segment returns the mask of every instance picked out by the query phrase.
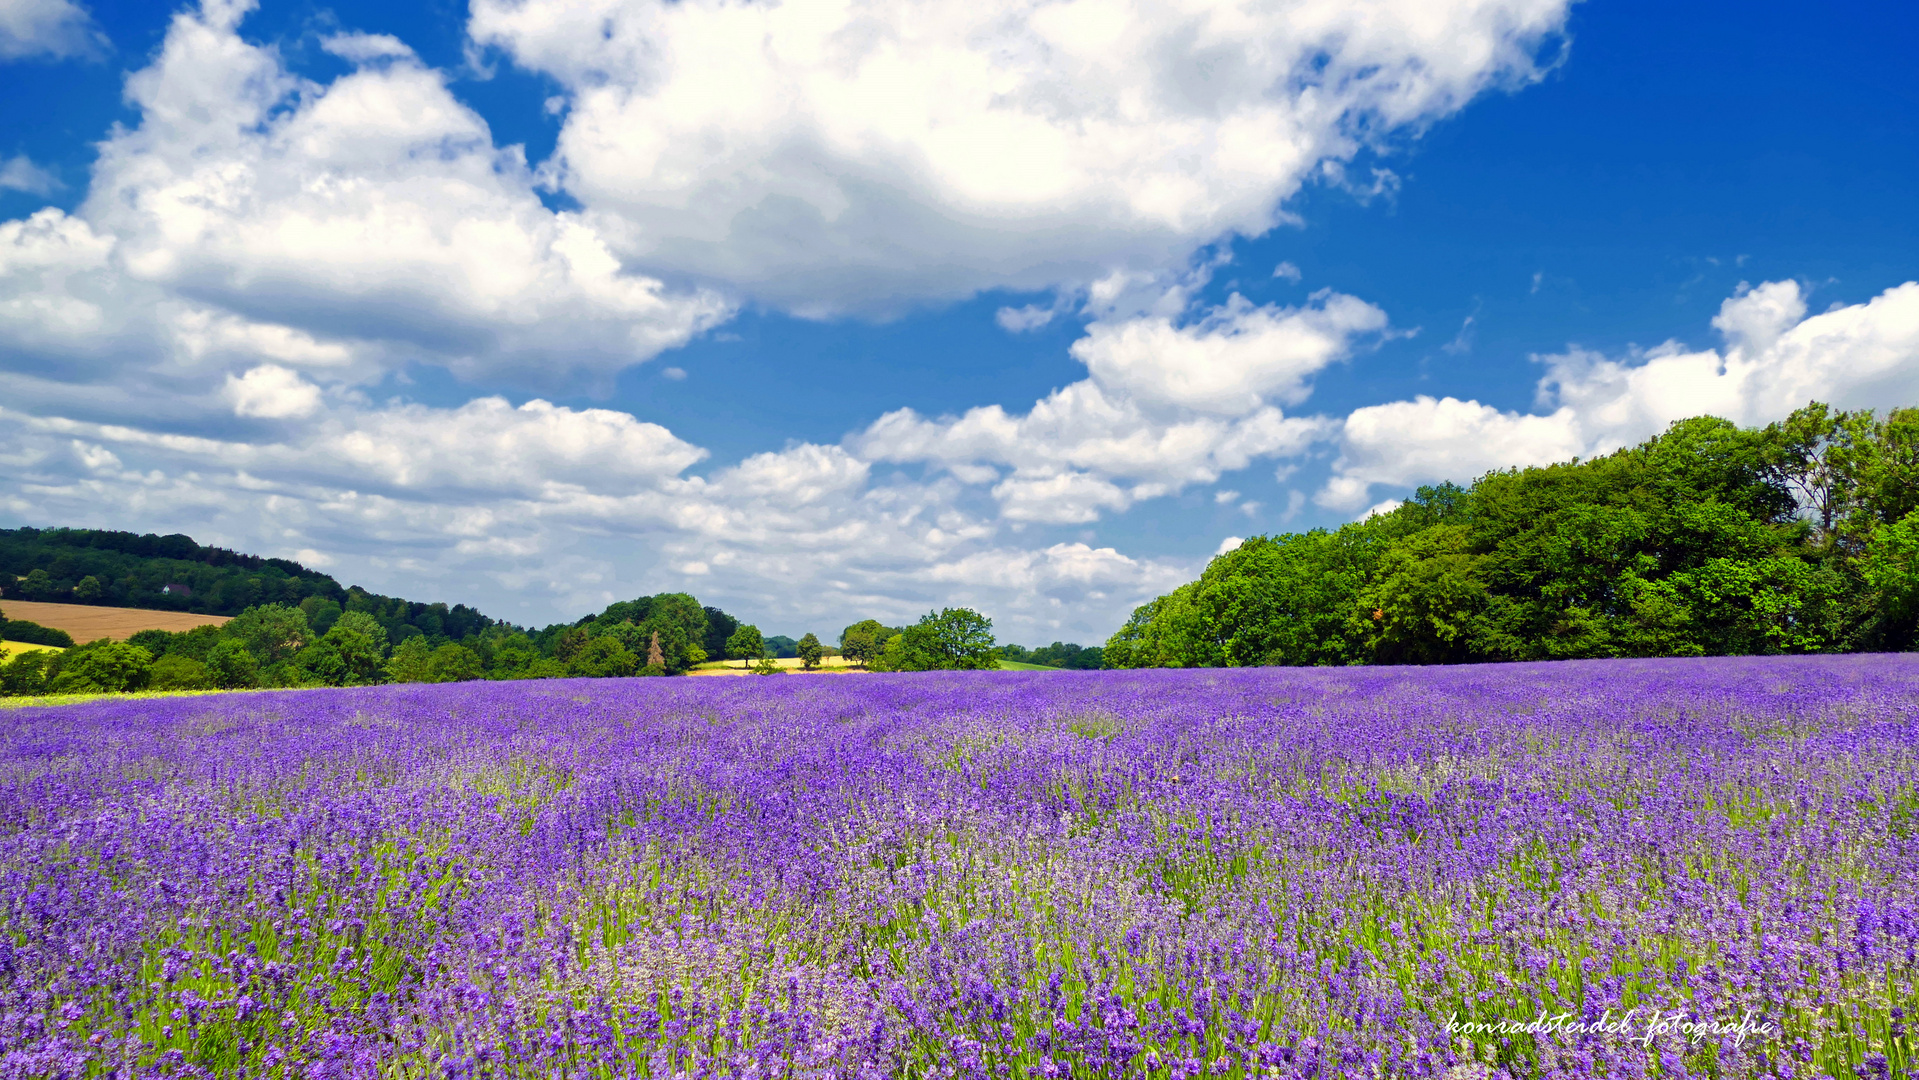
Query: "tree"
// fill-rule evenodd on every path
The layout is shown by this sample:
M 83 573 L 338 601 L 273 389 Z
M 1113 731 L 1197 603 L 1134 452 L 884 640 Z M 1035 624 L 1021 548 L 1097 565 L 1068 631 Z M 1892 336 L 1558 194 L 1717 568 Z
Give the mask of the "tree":
M 82 578 L 75 586 L 73 590 L 73 595 L 76 600 L 85 603 L 97 603 L 105 596 L 107 591 L 103 582 L 97 576 L 89 575 Z
M 234 689 L 258 686 L 260 666 L 258 659 L 240 640 L 233 638 L 223 638 L 210 649 L 205 663 L 216 686 L 223 689 Z
M 901 632 L 895 641 L 889 641 L 882 655 L 884 666 L 890 670 L 906 671 L 995 669 L 998 665 L 990 619 L 968 608 L 947 608 L 936 614 L 930 612 L 917 623 Z
M 638 659 L 615 637 L 603 635 L 589 640 L 569 663 L 569 674 L 578 677 L 604 678 L 632 676 L 639 666 Z
M 35 601 L 46 601 L 54 599 L 57 587 L 52 577 L 42 568 L 34 568 L 14 587 L 24 599 Z
M 323 596 L 310 596 L 300 602 L 298 607 L 306 616 L 313 633 L 323 635 L 327 633 L 343 613 L 343 608 L 338 602 Z M 387 630 L 381 626 L 382 641 L 386 640 Z
M 385 671 L 388 681 L 395 683 L 420 683 L 432 681 L 432 648 L 424 635 L 407 637 L 393 651 L 385 666 Z
M 476 680 L 483 676 L 484 671 L 477 653 L 463 645 L 449 642 L 434 649 L 423 635 L 404 640 L 394 651 L 385 668 L 389 681 L 397 683 L 439 683 Z M 618 647 L 617 643 L 609 640 L 608 644 Z
M 1470 533 L 1466 526 L 1447 524 L 1422 530 L 1387 551 L 1371 584 L 1359 596 L 1355 613 L 1376 662 L 1425 664 L 1459 662 L 1471 658 L 1487 593 L 1478 571 L 1479 558 L 1469 551 Z
M 727 658 L 743 660 L 760 659 L 765 656 L 765 646 L 761 633 L 756 626 L 749 624 L 741 624 L 726 643 Z
M 169 654 L 155 661 L 151 668 L 147 685 L 150 689 L 172 691 L 210 690 L 216 688 L 216 680 L 210 669 L 200 661 L 178 654 Z
M 383 667 L 387 651 L 387 632 L 373 616 L 359 612 L 346 612 L 336 616 L 332 626 L 320 640 L 333 649 L 339 659 L 338 681 L 329 680 L 328 685 L 369 685 L 382 681 Z
M 1821 539 L 1831 537 L 1835 525 L 1852 507 L 1860 470 L 1870 456 L 1873 422 L 1872 412 L 1834 410 L 1825 403 L 1814 401 L 1764 430 L 1774 450 L 1772 474 L 1775 481 L 1793 494 L 1815 522 Z
M 0 667 L 0 696 L 32 696 L 46 692 L 47 668 L 54 654 L 41 650 L 31 650 L 15 656 Z
M 814 633 L 808 632 L 796 644 L 796 652 L 802 663 L 803 668 L 810 671 L 819 667 L 824 650 L 822 644 Z
M 429 665 L 430 681 L 439 683 L 481 680 L 484 673 L 479 657 L 473 650 L 461 644 L 448 642 L 436 648 L 431 655 Z
M 706 629 L 701 641 L 702 651 L 710 658 L 726 658 L 726 642 L 738 628 L 739 624 L 738 620 L 717 607 L 704 607 L 703 612 L 706 617 Z
M 276 603 L 249 608 L 225 625 L 225 632 L 245 645 L 263 667 L 269 667 L 289 658 L 312 641 L 313 635 L 304 612 L 295 607 Z
M 902 632 L 898 629 L 885 626 L 873 619 L 866 619 L 849 626 L 842 631 L 840 637 L 841 654 L 850 661 L 866 667 L 879 658 L 887 641 Z
M 61 655 L 56 661 L 58 669 L 49 688 L 53 693 L 117 693 L 140 689 L 145 686 L 154 660 L 145 649 L 113 641 L 98 641 Z

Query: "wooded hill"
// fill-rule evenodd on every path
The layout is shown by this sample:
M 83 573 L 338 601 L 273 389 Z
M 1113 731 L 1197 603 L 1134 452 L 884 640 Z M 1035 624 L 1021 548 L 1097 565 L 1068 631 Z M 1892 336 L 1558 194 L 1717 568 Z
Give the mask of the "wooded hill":
M 396 641 L 416 633 L 459 642 L 489 627 L 507 625 L 465 605 L 409 601 L 341 585 L 333 577 L 290 560 L 257 556 L 198 544 L 189 536 L 62 528 L 0 530 L 0 599 L 92 604 L 231 616 L 269 603 L 300 607 L 322 634 L 343 610 L 370 613 Z
M 1336 529 L 1257 537 L 1214 559 L 1199 579 L 1139 608 L 1103 650 L 1108 667 L 1372 664 L 1910 650 L 1919 611 L 1919 409 L 1842 412 L 1814 402 L 1781 423 L 1748 430 L 1711 416 L 1679 421 L 1653 440 L 1592 460 L 1490 472 L 1465 489 L 1449 483 L 1425 488 L 1394 510 Z

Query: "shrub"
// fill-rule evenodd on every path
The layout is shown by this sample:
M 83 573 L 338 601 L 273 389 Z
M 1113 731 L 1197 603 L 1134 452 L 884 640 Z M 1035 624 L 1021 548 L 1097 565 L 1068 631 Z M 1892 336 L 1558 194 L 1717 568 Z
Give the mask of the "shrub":
M 117 693 L 141 689 L 146 685 L 154 660 L 148 650 L 122 642 L 98 641 L 61 656 L 59 670 L 48 689 L 54 693 Z
M 36 649 L 14 657 L 0 667 L 0 696 L 31 696 L 44 693 L 47 681 L 46 669 L 53 656 L 49 653 Z
M 156 690 L 209 690 L 217 687 L 213 673 L 204 663 L 182 655 L 169 654 L 154 662 L 147 683 L 148 688 Z
M 71 648 L 75 646 L 74 640 L 67 632 L 42 626 L 28 620 L 0 620 L 0 639 L 64 648 Z
M 205 663 L 216 686 L 223 689 L 234 689 L 252 687 L 259 684 L 260 666 L 258 661 L 240 640 L 228 638 L 217 642 L 209 649 Z

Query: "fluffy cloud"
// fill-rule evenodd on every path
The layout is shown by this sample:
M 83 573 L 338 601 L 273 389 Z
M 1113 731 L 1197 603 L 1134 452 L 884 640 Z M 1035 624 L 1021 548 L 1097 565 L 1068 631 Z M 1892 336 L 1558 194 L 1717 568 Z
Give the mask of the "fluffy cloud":
M 889 307 L 996 287 L 1031 289 L 1087 283 L 1118 266 L 1149 270 L 1179 265 L 1195 247 L 1228 234 L 1260 235 L 1281 219 L 1280 203 L 1329 162 L 1348 160 L 1377 134 L 1414 129 L 1455 111 L 1485 89 L 1534 79 L 1537 48 L 1565 22 L 1566 0 L 1308 0 L 1304 3 L 1142 4 L 1113 0 L 764 4 L 733 0 L 474 0 L 468 29 L 473 38 L 566 87 L 566 121 L 548 177 L 583 203 L 619 253 L 650 267 L 724 283 L 802 313 Z
M 1303 400 L 1311 375 L 1350 353 L 1358 339 L 1386 328 L 1385 313 L 1351 297 L 1326 292 L 1304 307 L 1255 306 L 1236 295 L 1223 305 L 1182 318 L 1178 309 L 1205 278 L 1203 269 L 1191 279 L 1133 296 L 1152 310 L 1128 312 L 1117 296 L 1130 286 L 1110 281 L 1094 288 L 1091 303 L 1108 309 L 1070 349 L 1087 366 L 1090 377 L 1055 391 L 1018 416 L 997 405 L 975 408 L 957 417 L 927 418 L 908 408 L 888 413 L 851 441 L 871 461 L 932 464 L 969 483 L 996 482 L 991 492 L 1008 520 L 1061 524 L 1084 523 L 1137 502 L 1215 480 L 1260 458 L 1300 453 L 1328 430 L 1325 420 L 1287 416 L 1273 403 Z
M 205 403 L 244 402 L 243 414 L 261 416 L 258 394 L 235 397 L 262 359 L 322 381 L 351 384 L 413 361 L 440 364 L 463 376 L 538 385 L 600 379 L 680 344 L 729 315 L 730 304 L 712 292 L 671 290 L 656 279 L 629 273 L 580 215 L 547 210 L 518 148 L 496 149 L 487 126 L 397 39 L 375 35 L 335 35 L 324 46 L 356 67 L 325 86 L 291 75 L 272 48 L 247 43 L 237 31 L 250 3 L 210 3 L 175 16 L 157 58 L 128 78 L 127 95 L 140 120 L 103 141 L 87 198 L 73 215 L 52 208 L 0 226 L 0 366 L 74 388 L 16 383 L 21 400 L 60 404 L 106 382 L 140 397 L 195 395 Z M 96 411 L 110 409 L 115 394 L 97 394 Z
M 1253 412 L 1273 398 L 1290 405 L 1305 399 L 1309 377 L 1347 352 L 1354 336 L 1384 329 L 1387 317 L 1380 309 L 1349 296 L 1327 294 L 1307 308 L 1255 307 L 1239 295 L 1191 324 L 1177 325 L 1168 317 L 1146 317 L 1115 322 L 1095 322 L 1070 349 L 1101 385 L 1149 406 L 1184 408 L 1199 412 L 1237 416 Z
M 1604 453 L 1649 437 L 1677 419 L 1711 413 L 1747 425 L 1773 421 L 1814 398 L 1852 409 L 1919 400 L 1919 282 L 1899 285 L 1866 302 L 1807 317 L 1804 293 L 1797 282 L 1783 281 L 1743 289 L 1725 302 L 1712 325 L 1725 337 L 1725 349 L 1693 351 L 1671 342 L 1645 353 L 1618 360 L 1579 350 L 1539 359 L 1548 369 L 1538 385 L 1542 414 L 1502 411 L 1475 401 L 1427 397 L 1361 408 L 1347 416 L 1340 434 L 1341 455 L 1317 502 L 1347 510 L 1365 505 L 1374 485 L 1405 486 L 1445 479 L 1463 483 L 1491 468 L 1533 464 Z
M 321 407 L 321 393 L 318 387 L 302 379 L 298 373 L 276 365 L 257 366 L 238 377 L 229 376 L 224 391 L 238 416 L 283 419 L 309 416 Z
M 59 58 L 99 56 L 103 51 L 103 40 L 86 11 L 71 0 L 0 0 L 0 61 L 39 56 Z

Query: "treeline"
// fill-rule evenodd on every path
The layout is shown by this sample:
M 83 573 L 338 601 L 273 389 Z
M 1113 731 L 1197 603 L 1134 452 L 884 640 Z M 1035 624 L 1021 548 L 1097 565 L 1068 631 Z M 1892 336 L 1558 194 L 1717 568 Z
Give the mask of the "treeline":
M 1137 609 L 1103 651 L 1109 667 L 1456 663 L 1585 658 L 1912 650 L 1919 616 L 1919 409 L 1846 412 L 1814 402 L 1780 423 L 1746 430 L 1712 416 L 1679 421 L 1657 438 L 1597 459 L 1488 473 L 1465 489 L 1449 483 L 1425 488 L 1393 511 L 1336 529 L 1255 538 L 1214 559 L 1199 579 Z
M 728 639 L 752 628 L 686 594 L 664 594 L 616 603 L 597 615 L 535 631 L 461 615 L 471 609 L 430 606 L 426 619 L 386 598 L 349 589 L 345 606 L 311 597 L 299 605 L 269 604 L 250 608 L 220 627 L 206 626 L 182 632 L 145 630 L 120 643 L 104 639 L 57 652 L 31 650 L 0 663 L 0 693 L 12 695 L 367 685 L 383 683 L 679 674 L 725 650 Z

